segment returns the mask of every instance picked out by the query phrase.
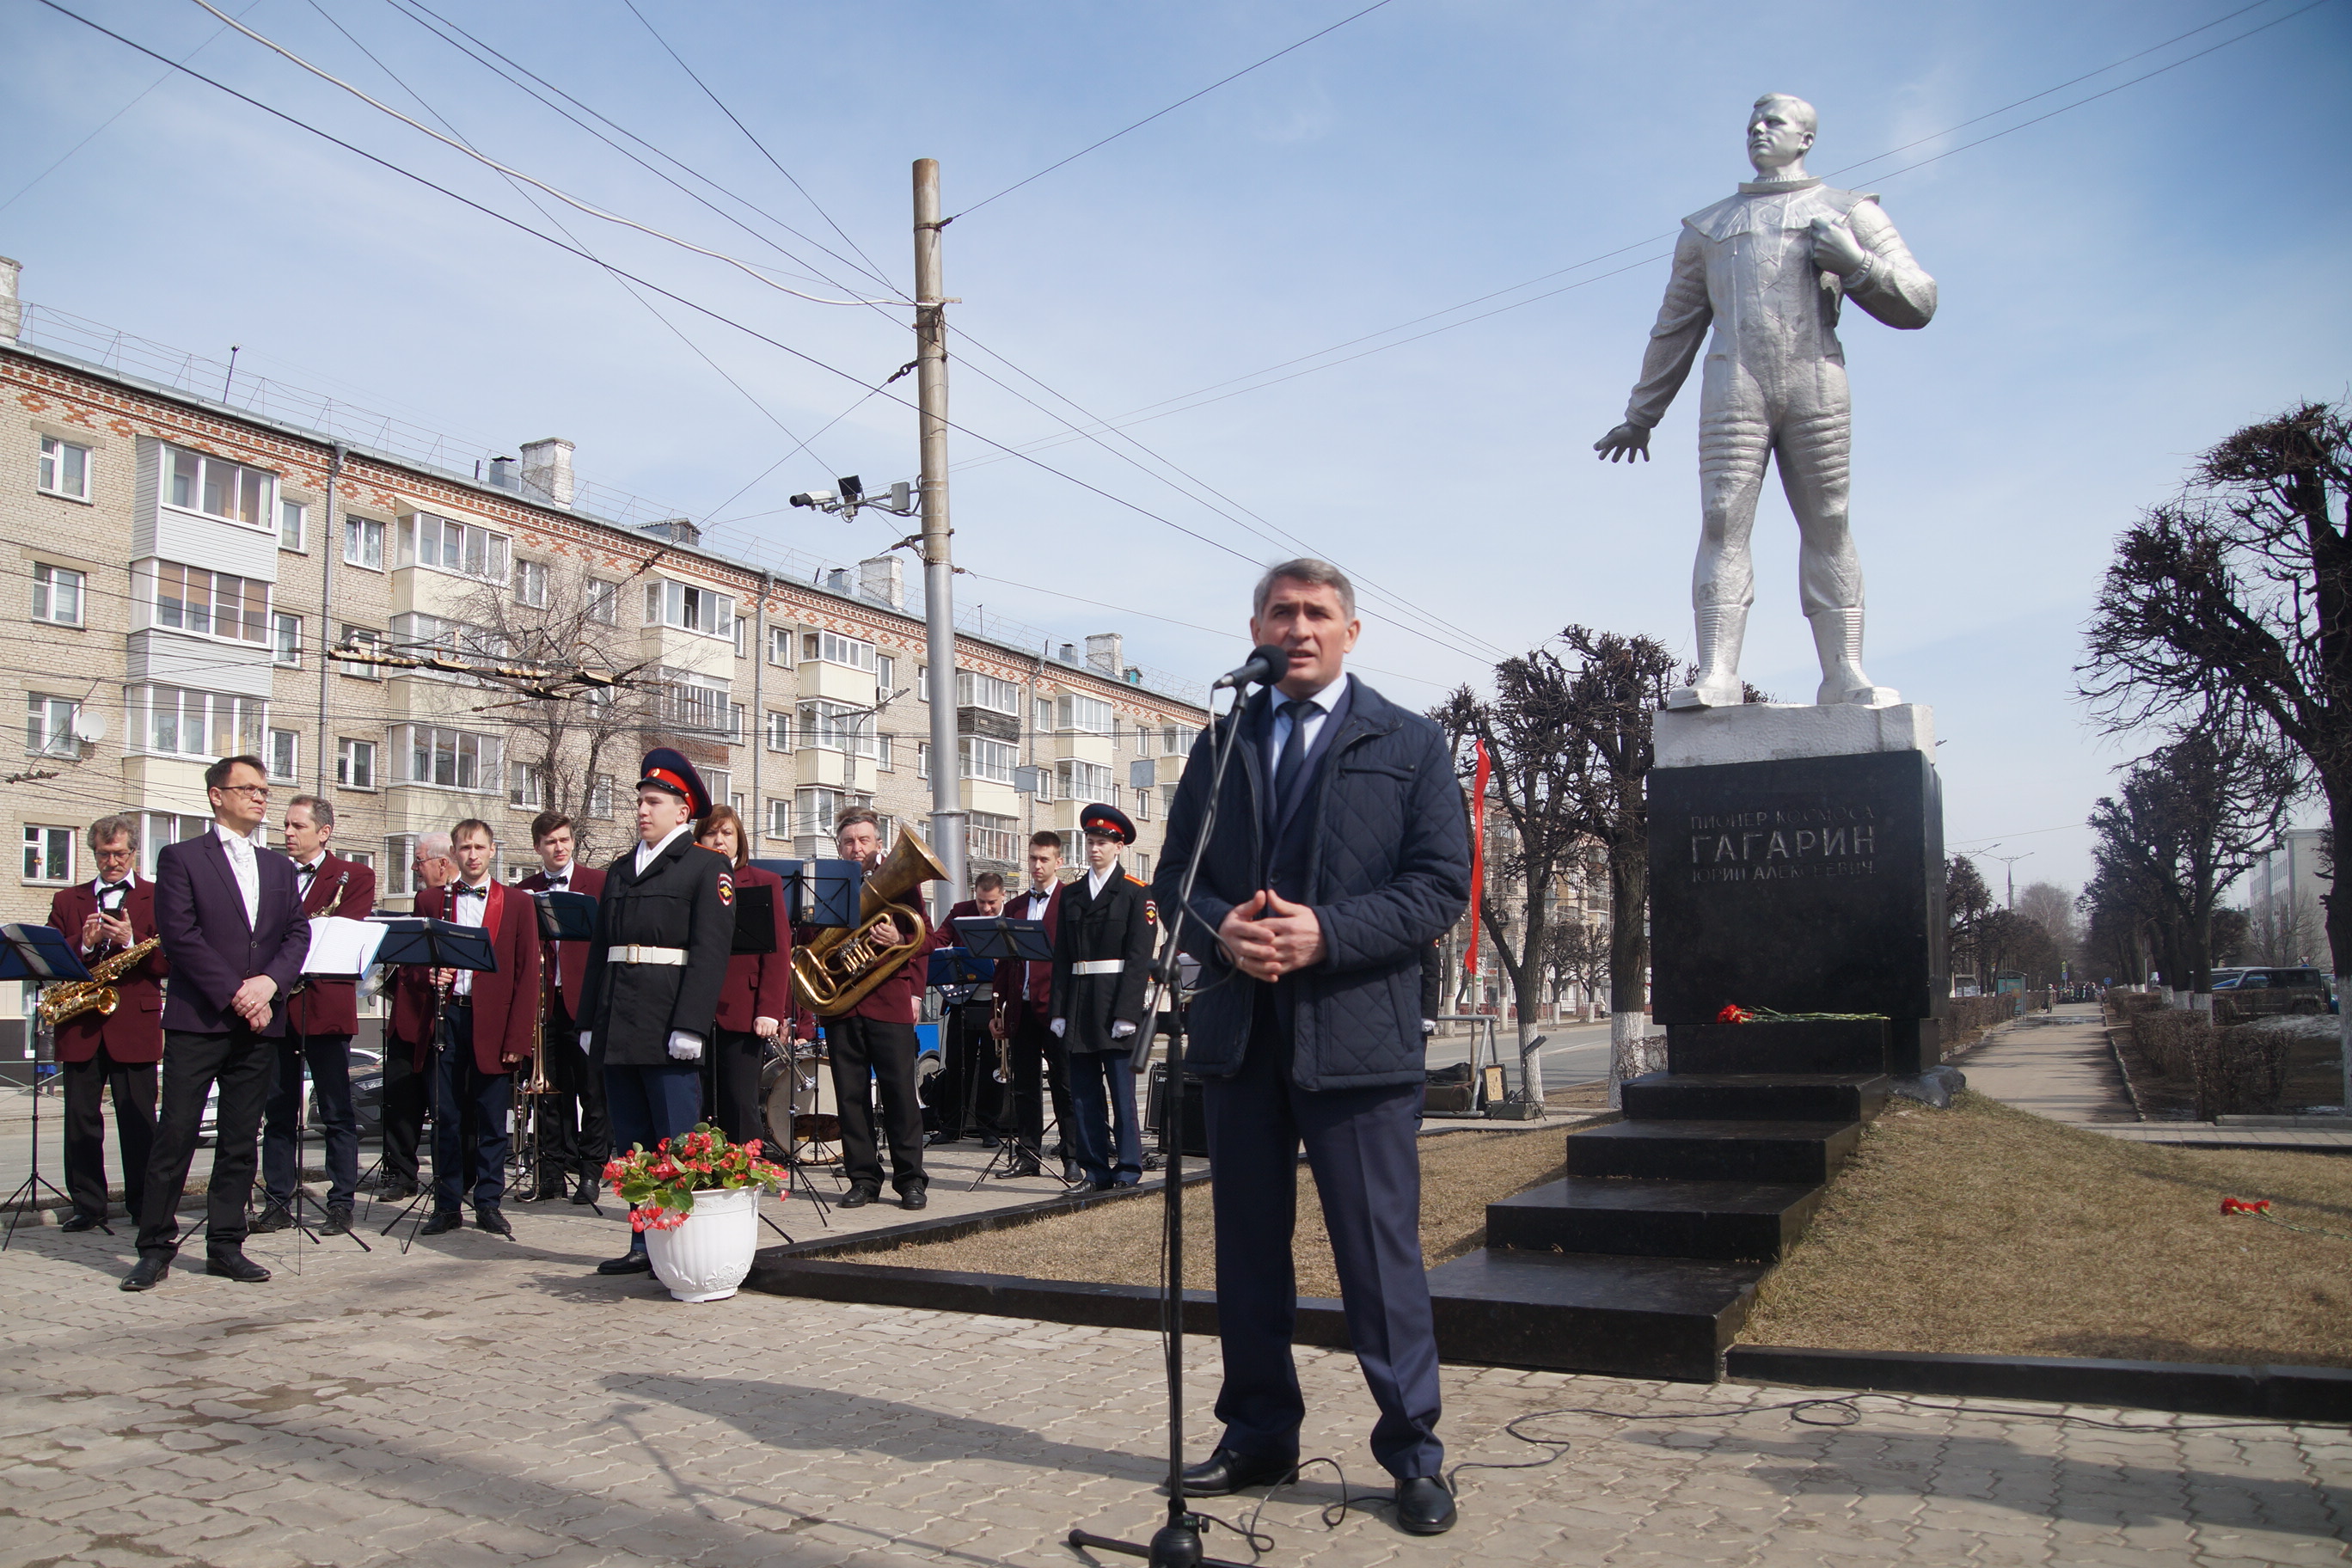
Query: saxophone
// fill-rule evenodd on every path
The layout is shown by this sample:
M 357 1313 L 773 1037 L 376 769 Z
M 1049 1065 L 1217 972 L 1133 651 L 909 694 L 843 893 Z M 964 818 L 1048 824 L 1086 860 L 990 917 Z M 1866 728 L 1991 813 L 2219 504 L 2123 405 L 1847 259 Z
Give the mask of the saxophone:
M 42 1025 L 52 1029 L 59 1023 L 93 1011 L 101 1018 L 110 1017 L 119 1005 L 119 993 L 112 984 L 160 947 L 160 936 L 152 936 L 90 966 L 89 981 L 69 982 L 47 987 L 40 994 L 36 1010 Z

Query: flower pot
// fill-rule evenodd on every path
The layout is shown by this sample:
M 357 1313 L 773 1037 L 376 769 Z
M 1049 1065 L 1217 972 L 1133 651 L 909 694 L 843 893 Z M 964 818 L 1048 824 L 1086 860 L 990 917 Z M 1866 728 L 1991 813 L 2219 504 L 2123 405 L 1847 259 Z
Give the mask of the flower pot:
M 757 1245 L 759 1186 L 697 1192 L 693 1207 L 681 1225 L 670 1229 L 647 1229 L 644 1234 L 654 1272 L 677 1300 L 691 1302 L 716 1300 L 733 1295 L 750 1269 Z

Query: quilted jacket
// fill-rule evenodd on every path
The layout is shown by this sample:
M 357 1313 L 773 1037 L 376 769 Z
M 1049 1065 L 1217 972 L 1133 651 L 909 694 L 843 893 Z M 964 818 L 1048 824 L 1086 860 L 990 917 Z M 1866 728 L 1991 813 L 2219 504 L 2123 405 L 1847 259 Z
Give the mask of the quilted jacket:
M 1294 1083 L 1306 1091 L 1418 1082 L 1425 1069 L 1420 993 L 1423 952 L 1462 916 L 1469 896 L 1469 843 L 1465 805 L 1440 729 L 1426 718 L 1398 708 L 1359 680 L 1317 773 L 1307 900 L 1322 924 L 1326 960 L 1277 984 L 1276 1004 L 1291 1010 Z M 1189 1006 L 1187 1066 L 1205 1077 L 1229 1077 L 1239 1069 L 1247 1045 L 1258 984 L 1232 966 L 1213 935 L 1228 911 L 1264 883 L 1268 850 L 1261 805 L 1270 701 L 1264 690 L 1196 742 L 1176 792 L 1153 890 L 1160 910 L 1175 910 L 1183 873 L 1207 810 L 1215 745 L 1234 721 L 1243 727 L 1227 766 L 1205 854 L 1181 934 L 1181 948 L 1202 963 L 1203 988 Z

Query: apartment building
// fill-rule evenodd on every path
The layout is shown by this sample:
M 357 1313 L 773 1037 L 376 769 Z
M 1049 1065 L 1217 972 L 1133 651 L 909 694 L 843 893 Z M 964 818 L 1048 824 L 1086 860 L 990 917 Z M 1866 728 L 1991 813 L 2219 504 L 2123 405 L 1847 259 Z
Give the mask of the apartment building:
M 2333 889 L 2324 829 L 2294 828 L 2282 832 L 2278 845 L 2256 862 L 2248 874 L 2246 885 L 2255 955 L 2260 962 L 2283 964 L 2331 963 L 2325 920 L 2326 900 Z
M 471 816 L 495 824 L 506 875 L 532 868 L 527 823 L 549 803 L 573 813 L 593 857 L 609 859 L 633 837 L 634 769 L 647 746 L 672 744 L 693 759 L 772 857 L 829 853 L 832 815 L 853 801 L 919 828 L 931 810 L 925 626 L 897 555 L 794 575 L 709 548 L 691 521 L 631 522 L 596 514 L 573 472 L 569 441 L 538 440 L 469 474 L 254 412 L 58 346 L 22 329 L 13 262 L 0 272 L 0 599 L 16 626 L 5 677 L 23 700 L 25 746 L 0 773 L 0 797 L 23 847 L 18 876 L 0 888 L 5 920 L 44 920 L 52 891 L 92 874 L 82 829 L 100 815 L 127 811 L 142 822 L 142 860 L 208 821 L 201 773 L 216 755 L 250 751 L 266 758 L 279 800 L 308 790 L 335 803 L 338 850 L 373 863 L 393 907 L 405 905 L 414 837 Z M 958 768 L 973 867 L 1014 873 L 1028 833 L 1049 826 L 1070 837 L 1087 800 L 1115 801 L 1139 823 L 1131 869 L 1150 873 L 1181 761 L 1205 720 L 1204 696 L 1126 665 L 1118 635 L 1034 647 L 976 634 L 956 639 Z M 468 672 L 488 662 L 510 672 L 495 680 Z

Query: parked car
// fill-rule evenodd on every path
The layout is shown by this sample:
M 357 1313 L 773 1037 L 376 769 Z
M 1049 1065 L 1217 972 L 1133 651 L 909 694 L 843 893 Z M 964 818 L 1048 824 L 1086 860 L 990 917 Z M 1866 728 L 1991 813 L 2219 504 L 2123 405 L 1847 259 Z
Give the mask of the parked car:
M 349 1050 L 351 1081 L 359 1136 L 362 1139 L 381 1136 L 383 1052 L 375 1047 L 354 1044 Z M 199 1144 L 211 1144 L 216 1134 L 218 1089 L 216 1083 L 209 1089 L 199 1129 Z M 321 1111 L 314 1088 L 310 1097 L 306 1138 L 322 1138 L 320 1129 Z
M 2242 966 L 2213 971 L 2212 984 L 2218 1008 L 2227 997 L 2229 1014 L 2242 1018 L 2295 1013 L 2310 1015 L 2336 1011 L 2336 1000 L 2330 994 L 2326 976 L 2317 968 Z

